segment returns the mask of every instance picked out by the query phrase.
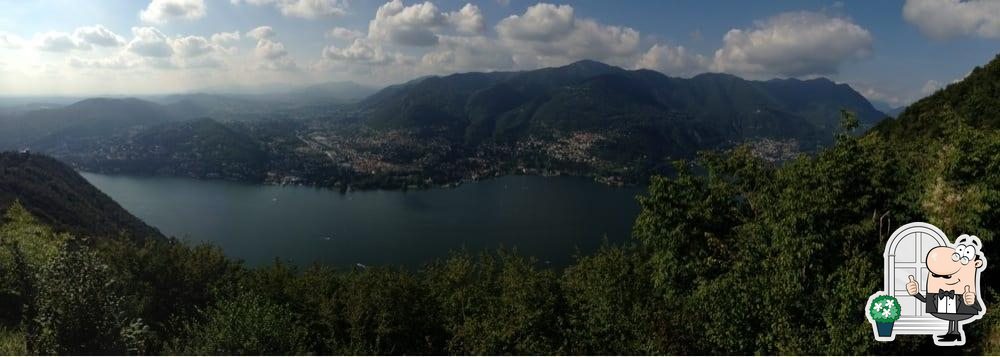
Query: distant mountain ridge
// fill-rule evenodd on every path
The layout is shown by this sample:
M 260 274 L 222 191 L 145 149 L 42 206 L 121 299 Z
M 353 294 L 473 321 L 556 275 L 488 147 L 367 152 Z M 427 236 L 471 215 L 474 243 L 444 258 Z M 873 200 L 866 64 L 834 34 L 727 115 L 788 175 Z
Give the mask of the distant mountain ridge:
M 225 179 L 248 182 L 258 182 L 262 180 L 267 158 L 259 143 L 244 134 L 212 119 L 202 118 L 192 120 L 165 123 L 149 127 L 123 137 L 107 139 L 86 150 L 50 148 L 46 151 L 85 170 L 112 173 L 137 173 L 213 179 Z
M 885 114 L 890 117 L 895 118 L 905 110 L 907 105 L 895 106 L 883 101 L 871 100 L 870 101 L 874 107 Z
M 28 148 L 66 160 L 79 168 L 108 173 L 131 173 L 226 179 L 253 182 L 284 182 L 372 188 L 446 185 L 516 172 L 579 175 L 617 184 L 639 182 L 651 174 L 669 171 L 671 160 L 693 158 L 698 151 L 726 148 L 746 143 L 767 160 L 783 160 L 831 143 L 844 109 L 856 113 L 864 130 L 887 117 L 851 87 L 822 78 L 751 81 L 727 74 L 707 73 L 690 78 L 674 78 L 652 70 L 629 70 L 586 59 L 565 66 L 513 72 L 475 72 L 425 77 L 385 88 L 357 102 L 337 104 L 330 96 L 341 90 L 357 94 L 365 89 L 347 82 L 303 89 L 299 104 L 317 100 L 324 104 L 287 105 L 274 101 L 200 93 L 161 97 L 158 103 L 132 98 L 93 98 L 60 108 L 34 111 L 0 120 L 0 148 Z
M 301 88 L 291 90 L 285 93 L 275 94 L 274 97 L 279 98 L 284 98 L 288 101 L 296 101 L 308 104 L 319 104 L 331 102 L 340 103 L 349 103 L 361 100 L 376 92 L 378 88 L 363 85 L 350 81 L 341 81 L 337 82 L 329 82 L 311 85 Z
M 180 118 L 165 107 L 155 103 L 134 98 L 90 98 L 63 107 L 30 111 L 19 115 L 0 119 L 0 148 L 17 149 L 34 146 L 65 145 L 71 142 L 89 137 L 113 135 L 137 126 L 152 125 L 176 120 Z
M 22 106 L 0 111 L 0 149 L 17 150 L 24 148 L 46 149 L 58 146 L 67 147 L 76 146 L 75 142 L 99 136 L 105 137 L 123 134 L 135 128 L 208 117 L 222 121 L 251 121 L 268 119 L 274 117 L 288 118 L 303 113 L 313 116 L 329 112 L 330 108 L 355 102 L 375 92 L 375 89 L 352 82 L 330 82 L 265 94 L 223 94 L 193 93 L 148 97 L 149 100 L 130 97 L 100 97 L 84 99 L 65 105 L 37 105 L 38 109 Z
M 181 113 L 185 109 L 189 117 L 212 117 L 218 119 L 225 116 L 232 117 L 254 113 L 261 113 L 270 110 L 290 110 L 303 107 L 347 104 L 359 101 L 376 92 L 378 88 L 363 85 L 350 81 L 340 81 L 338 82 L 327 82 L 298 87 L 254 93 L 201 92 L 152 97 L 151 100 L 169 107 L 176 107 Z
M 841 108 L 855 112 L 867 128 L 885 117 L 860 94 L 845 84 L 837 84 L 825 78 L 807 80 L 785 79 L 750 81 L 729 74 L 705 73 L 689 79 L 669 77 L 652 70 L 628 70 L 585 59 L 565 66 L 518 72 L 465 73 L 426 78 L 386 88 L 358 104 L 369 124 L 379 127 L 421 128 L 427 126 L 447 126 L 471 142 L 517 138 L 552 130 L 601 130 L 611 128 L 630 128 L 659 132 L 661 139 L 683 136 L 699 139 L 694 144 L 701 149 L 754 138 L 798 139 L 813 145 L 828 141 L 839 120 Z M 674 148 L 677 152 L 690 150 Z

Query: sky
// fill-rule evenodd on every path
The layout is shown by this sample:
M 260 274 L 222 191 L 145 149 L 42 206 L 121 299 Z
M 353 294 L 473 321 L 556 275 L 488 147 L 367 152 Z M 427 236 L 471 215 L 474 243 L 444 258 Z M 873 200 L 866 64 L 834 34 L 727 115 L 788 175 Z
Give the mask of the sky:
M 0 96 L 109 95 L 165 94 L 198 91 L 259 91 L 335 81 L 349 81 L 378 86 L 403 82 L 421 76 L 476 71 L 521 70 L 563 65 L 582 59 L 597 60 L 629 69 L 648 68 L 681 78 L 705 72 L 724 72 L 751 79 L 824 77 L 850 85 L 870 99 L 900 107 L 966 76 L 972 68 L 990 61 L 1000 50 L 1000 1 L 986 0 L 833 1 L 829 0 L 775 1 L 585 1 L 545 2 L 513 0 L 449 1 L 295 0 L 0 0 Z

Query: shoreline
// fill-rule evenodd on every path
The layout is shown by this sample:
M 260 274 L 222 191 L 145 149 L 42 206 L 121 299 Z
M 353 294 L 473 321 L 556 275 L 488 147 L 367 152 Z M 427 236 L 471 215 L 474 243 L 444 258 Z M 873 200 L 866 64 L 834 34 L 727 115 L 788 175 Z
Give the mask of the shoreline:
M 565 178 L 584 179 L 607 187 L 618 188 L 629 188 L 642 187 L 648 179 L 638 182 L 627 182 L 608 180 L 596 175 L 578 175 L 559 172 L 555 173 L 531 171 L 521 172 L 516 171 L 488 176 L 484 176 L 476 178 L 467 178 L 442 184 L 424 185 L 412 185 L 400 187 L 395 185 L 383 186 L 364 186 L 358 187 L 349 185 L 345 187 L 341 186 L 326 186 L 299 182 L 293 183 L 286 183 L 264 180 L 245 180 L 222 177 L 202 177 L 182 175 L 167 175 L 127 172 L 110 172 L 103 170 L 96 170 L 81 168 L 76 165 L 70 164 L 78 173 L 82 173 L 109 176 L 128 176 L 148 178 L 186 179 L 210 182 L 223 182 L 262 186 L 313 188 L 332 191 L 338 191 L 342 193 L 383 191 L 392 192 L 425 191 L 436 189 L 453 189 L 464 185 L 482 182 L 512 176 L 552 178 Z

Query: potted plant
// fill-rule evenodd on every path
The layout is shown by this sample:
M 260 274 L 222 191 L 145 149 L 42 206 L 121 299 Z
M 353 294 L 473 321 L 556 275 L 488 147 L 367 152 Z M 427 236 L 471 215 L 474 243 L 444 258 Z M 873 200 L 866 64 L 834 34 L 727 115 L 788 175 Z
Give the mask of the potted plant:
M 880 337 L 888 337 L 892 336 L 893 323 L 900 318 L 900 306 L 898 300 L 894 297 L 890 295 L 881 295 L 874 299 L 869 307 L 869 315 L 875 323 Z

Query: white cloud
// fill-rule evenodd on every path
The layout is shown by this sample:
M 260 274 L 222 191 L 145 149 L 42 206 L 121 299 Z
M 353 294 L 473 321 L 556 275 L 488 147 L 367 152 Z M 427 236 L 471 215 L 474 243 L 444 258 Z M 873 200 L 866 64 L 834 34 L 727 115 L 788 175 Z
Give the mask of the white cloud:
M 474 34 L 482 32 L 485 28 L 485 22 L 484 17 L 478 6 L 467 2 L 458 12 L 451 12 L 446 15 L 447 20 L 454 26 L 457 31 L 469 34 Z
M 173 52 L 182 57 L 198 57 L 212 52 L 216 49 L 215 45 L 203 37 L 197 36 L 187 36 L 182 38 L 172 39 L 170 42 Z
M 237 44 L 241 38 L 240 31 L 234 31 L 232 32 L 222 32 L 213 34 L 210 38 L 211 43 L 217 47 L 218 49 L 231 55 L 238 52 Z
M 906 104 L 910 101 L 905 100 L 897 95 L 890 94 L 882 90 L 860 83 L 853 83 L 849 85 L 855 89 L 867 99 L 870 101 L 876 101 L 883 102 L 893 107 L 898 107 Z
M 239 31 L 235 31 L 231 32 L 222 32 L 211 35 L 211 39 L 212 43 L 222 46 L 230 45 L 234 43 L 239 41 L 241 37 Z
M 519 41 L 536 41 L 541 42 L 552 41 L 570 34 L 574 27 L 575 15 L 573 7 L 569 5 L 554 5 L 541 3 L 536 5 L 529 7 L 523 15 L 512 15 L 500 21 L 496 28 L 502 38 Z
M 446 15 L 441 13 L 433 3 L 427 2 L 406 6 L 399 0 L 392 0 L 378 8 L 374 19 L 370 21 L 368 34 L 369 38 L 379 41 L 385 41 L 402 45 L 427 47 L 438 43 L 438 37 L 435 31 L 446 24 L 447 19 Z
M 95 25 L 93 26 L 81 27 L 76 29 L 71 33 L 52 31 L 41 33 L 35 36 L 34 41 L 36 48 L 42 51 L 57 52 L 63 52 L 73 50 L 79 50 L 84 51 L 92 49 L 94 46 L 101 47 L 117 47 L 125 44 L 125 40 L 120 36 L 101 25 Z M 10 37 L 9 40 L 14 47 L 19 46 L 21 39 L 14 37 Z M 0 33 L 0 46 L 5 42 L 5 37 Z
M 340 76 L 352 77 L 371 82 L 386 83 L 393 83 L 420 75 L 428 74 L 413 57 L 408 56 L 367 38 L 358 38 L 345 47 L 329 46 L 323 50 L 321 59 L 313 64 L 311 68 L 316 71 L 335 72 Z
M 255 50 L 255 54 L 260 58 L 268 60 L 272 60 L 289 55 L 283 44 L 279 42 L 275 42 L 267 39 L 262 39 L 258 41 Z
M 572 6 L 540 3 L 528 8 L 523 15 L 512 15 L 500 21 L 495 27 L 500 39 L 518 55 L 514 56 L 520 64 L 556 65 L 579 59 L 593 59 L 618 64 L 631 63 L 640 52 L 640 33 L 632 28 L 600 24 L 595 20 L 576 17 Z
M 299 68 L 296 62 L 290 57 L 284 56 L 285 57 L 280 57 L 273 60 L 262 62 L 258 67 L 262 69 L 273 71 L 298 71 Z
M 480 71 L 503 70 L 512 68 L 515 64 L 511 53 L 495 40 L 482 36 L 467 37 L 463 36 L 442 36 L 439 46 L 436 50 L 426 53 L 422 58 L 421 63 L 428 71 L 436 73 L 444 73 L 460 71 Z
M 120 55 L 107 58 L 95 59 L 82 58 L 74 56 L 67 59 L 67 64 L 73 67 L 78 68 L 105 69 L 124 69 L 131 68 L 137 65 L 136 61 L 131 60 L 125 56 Z
M 963 35 L 977 36 L 987 38 L 1000 38 L 1000 1 L 992 0 L 970 0 L 966 1 L 954 0 L 907 0 L 903 7 L 903 17 L 909 22 L 917 26 L 923 34 L 935 39 L 946 39 Z
M 239 4 L 242 2 L 257 6 L 269 5 L 273 6 L 277 9 L 285 16 L 312 19 L 330 16 L 341 16 L 345 14 L 348 6 L 346 1 L 342 0 L 241 0 L 230 0 L 234 4 Z
M 341 27 L 336 27 L 327 32 L 327 37 L 329 37 L 347 41 L 352 41 L 355 39 L 365 36 L 361 31 L 354 30 Z
M 572 5 L 538 3 L 490 25 L 496 25 L 490 30 L 480 7 L 463 1 L 448 9 L 423 0 L 383 0 L 365 28 L 325 26 L 331 45 L 313 53 L 312 59 L 295 57 L 299 49 L 289 36 L 280 36 L 268 25 L 245 31 L 167 35 L 151 25 L 139 25 L 123 38 L 101 25 L 36 35 L 30 44 L 49 51 L 82 51 L 104 47 L 123 47 L 110 56 L 111 50 L 94 51 L 90 54 L 107 58 L 88 58 L 83 51 L 60 57 L 56 67 L 104 69 L 111 73 L 184 73 L 186 68 L 220 68 L 200 74 L 232 77 L 234 81 L 280 81 L 298 76 L 315 80 L 313 72 L 286 73 L 270 72 L 309 69 L 338 71 L 349 79 L 397 82 L 421 75 L 473 71 L 525 69 L 559 65 L 582 59 L 592 59 L 628 68 L 648 68 L 676 76 L 690 76 L 710 69 L 759 78 L 772 75 L 799 76 L 835 73 L 844 63 L 869 56 L 873 40 L 869 32 L 848 19 L 822 13 L 802 12 L 780 14 L 726 34 L 717 52 L 693 53 L 691 48 L 651 36 L 645 38 L 634 29 L 579 16 Z M 230 0 L 234 2 L 276 8 L 287 16 L 310 18 L 343 14 L 347 7 L 347 1 Z M 159 22 L 205 17 L 204 1 L 153 0 L 142 13 L 144 21 Z M 24 42 L 15 35 L 0 33 L 0 48 L 13 48 Z M 873 89 L 860 89 L 865 96 L 894 102 L 893 98 Z M 920 90 L 920 82 L 906 92 L 896 91 L 904 100 Z M 156 26 L 175 32 L 175 27 Z M 192 82 L 201 80 L 191 74 Z M 161 72 L 155 68 L 173 69 Z
M 221 68 L 225 65 L 222 61 L 215 57 L 209 56 L 201 56 L 197 57 L 175 58 L 172 63 L 178 68 L 191 69 L 197 69 L 210 68 L 217 69 Z
M 408 5 L 401 0 L 391 0 L 378 7 L 365 36 L 363 32 L 340 27 L 333 28 L 326 35 L 346 42 L 325 48 L 313 68 L 335 68 L 356 73 L 365 73 L 359 66 L 383 66 L 392 63 L 414 63 L 415 67 L 392 73 L 405 76 L 473 71 L 524 69 L 561 65 L 583 59 L 590 59 L 630 68 L 648 68 L 676 76 L 690 76 L 710 70 L 760 78 L 777 75 L 788 76 L 805 76 L 837 73 L 843 63 L 865 58 L 871 54 L 873 40 L 870 33 L 847 18 L 811 12 L 783 13 L 756 23 L 752 28 L 731 30 L 724 38 L 724 44 L 713 56 L 696 53 L 684 46 L 665 45 L 654 37 L 644 39 L 638 31 L 629 27 L 605 24 L 593 19 L 578 17 L 573 6 L 538 3 L 519 13 L 501 19 L 494 27 L 495 35 L 485 33 L 485 21 L 479 8 L 471 3 L 449 12 L 428 1 Z M 641 46 L 645 42 L 653 46 Z
M 152 0 L 146 8 L 140 12 L 140 17 L 142 21 L 160 24 L 179 19 L 186 20 L 194 20 L 204 17 L 206 13 L 206 8 L 203 0 Z
M 339 16 L 345 14 L 346 3 L 333 0 L 299 0 L 297 1 L 283 1 L 279 6 L 283 15 L 304 18 L 312 18 L 335 15 Z
M 654 44 L 638 61 L 635 67 L 656 70 L 669 75 L 678 76 L 691 76 L 706 71 L 710 65 L 711 61 L 703 55 L 692 53 L 682 46 L 671 47 L 667 45 Z
M 323 59 L 336 63 L 352 65 L 356 64 L 379 65 L 383 65 L 397 63 L 400 55 L 386 51 L 380 46 L 372 44 L 368 39 L 358 38 L 353 41 L 351 45 L 344 48 L 340 48 L 331 45 L 325 48 L 322 53 Z
M 274 37 L 276 33 L 270 26 L 261 26 L 251 30 L 246 33 L 247 36 L 257 40 L 269 39 Z
M 133 27 L 132 31 L 134 38 L 127 44 L 126 50 L 130 52 L 143 57 L 165 58 L 172 56 L 174 52 L 172 47 L 168 40 L 167 36 L 154 27 Z
M 132 29 L 133 39 L 127 43 L 124 50 L 113 56 L 102 58 L 87 58 L 74 56 L 67 59 L 66 62 L 70 67 L 86 69 L 119 70 L 141 68 L 174 69 L 219 68 L 225 64 L 223 55 L 233 55 L 237 52 L 235 47 L 225 47 L 232 44 L 239 39 L 239 32 L 225 32 L 213 34 L 208 38 L 201 36 L 184 36 L 170 37 L 153 27 L 136 27 Z
M 20 37 L 16 35 L 4 32 L 0 32 L 0 48 L 6 48 L 11 49 L 18 48 L 22 47 L 25 41 Z
M 326 36 L 350 42 L 346 45 L 330 45 L 323 50 L 321 60 L 314 64 L 314 68 L 354 74 L 375 74 L 371 68 L 378 67 L 378 78 L 385 79 L 387 75 L 408 76 L 469 70 L 510 69 L 513 64 L 511 53 L 496 39 L 481 35 L 486 28 L 485 19 L 479 7 L 469 3 L 454 11 L 442 11 L 437 5 L 428 1 L 407 5 L 400 0 L 391 0 L 378 7 L 373 19 L 369 21 L 368 33 L 337 27 L 328 32 Z M 411 47 L 401 51 L 400 46 Z
M 938 81 L 934 80 L 929 80 L 922 86 L 921 93 L 924 95 L 928 95 L 932 94 L 938 90 L 942 88 L 942 83 Z
M 37 48 L 42 51 L 57 52 L 63 52 L 73 50 L 90 50 L 90 45 L 84 42 L 80 41 L 69 33 L 51 31 L 36 35 L 35 40 L 34 39 Z
M 258 61 L 258 68 L 275 71 L 294 71 L 299 69 L 294 60 L 290 57 L 283 43 L 274 40 L 276 33 L 270 26 L 261 26 L 246 32 L 247 36 L 257 40 L 254 53 Z
M 791 12 L 777 15 L 765 21 L 759 22 L 751 29 L 732 29 L 724 36 L 722 49 L 716 50 L 712 70 L 748 76 L 768 76 L 775 75 L 794 76 L 836 74 L 842 63 L 867 57 L 872 51 L 872 36 L 867 30 L 855 24 L 851 20 L 812 12 Z
M 94 25 L 96 26 L 82 27 L 78 28 L 74 31 L 73 35 L 79 42 L 102 47 L 116 47 L 124 45 L 127 42 L 123 38 L 101 25 Z
M 915 86 L 911 84 L 906 85 L 898 84 L 894 86 L 885 87 L 890 83 L 882 82 L 874 83 L 866 81 L 851 81 L 850 85 L 860 93 L 871 101 L 879 101 L 887 103 L 893 107 L 898 107 L 910 104 L 922 98 L 933 94 L 937 91 L 951 84 L 959 83 L 972 72 L 968 72 L 952 80 L 940 80 L 932 79 L 925 81 L 922 86 L 918 84 Z
M 520 14 L 506 18 L 496 26 L 497 36 L 485 35 L 486 23 L 479 6 L 469 4 L 452 11 L 443 11 L 431 1 L 406 5 L 402 0 L 391 0 L 379 7 L 369 25 L 367 36 L 361 37 L 361 32 L 336 27 L 326 34 L 330 37 L 350 41 L 348 45 L 332 45 L 323 50 L 321 60 L 312 67 L 327 70 L 331 69 L 343 72 L 374 74 L 370 67 L 380 66 L 379 72 L 385 72 L 388 64 L 407 64 L 405 69 L 388 71 L 403 77 L 430 74 L 440 74 L 461 71 L 480 71 L 536 68 L 540 66 L 559 65 L 582 59 L 594 59 L 631 67 L 635 65 L 644 52 L 640 47 L 640 33 L 631 28 L 605 25 L 591 19 L 576 17 L 572 6 L 539 4 Z
M 373 40 L 400 45 L 420 47 L 430 47 L 438 44 L 440 36 L 453 33 L 474 34 L 482 32 L 485 28 L 485 20 L 478 6 L 466 3 L 460 10 L 444 13 L 433 3 L 428 1 L 407 6 L 400 0 L 393 0 L 384 4 L 377 9 L 374 19 L 369 22 L 368 37 Z
M 972 71 L 968 71 L 963 75 L 962 76 L 955 79 L 951 82 L 952 84 L 961 82 L 965 80 L 970 74 L 971 76 Z

